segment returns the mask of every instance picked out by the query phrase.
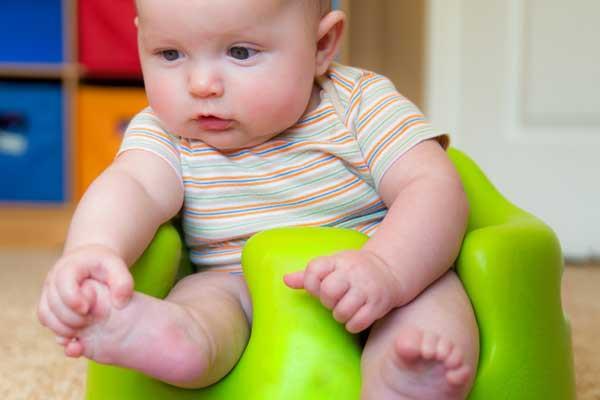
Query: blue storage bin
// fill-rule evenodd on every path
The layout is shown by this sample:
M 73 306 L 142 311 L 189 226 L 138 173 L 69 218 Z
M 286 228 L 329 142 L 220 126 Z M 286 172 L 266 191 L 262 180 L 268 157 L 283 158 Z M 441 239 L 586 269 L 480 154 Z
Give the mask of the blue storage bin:
M 62 202 L 65 198 L 64 159 L 63 108 L 63 96 L 61 83 L 38 82 L 0 81 L 0 201 L 9 202 Z
M 0 13 L 0 63 L 61 63 L 63 59 L 63 47 L 62 28 L 63 20 L 61 0 L 1 0 Z

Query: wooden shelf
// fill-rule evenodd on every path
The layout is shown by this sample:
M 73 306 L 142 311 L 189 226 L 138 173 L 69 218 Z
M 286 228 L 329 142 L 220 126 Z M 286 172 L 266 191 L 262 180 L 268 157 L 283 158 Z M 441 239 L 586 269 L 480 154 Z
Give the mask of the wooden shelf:
M 80 74 L 80 67 L 76 64 L 72 63 L 56 64 L 10 63 L 0 63 L 0 77 L 5 78 L 18 78 L 41 79 L 77 79 Z
M 15 205 L 0 203 L 0 249 L 55 248 L 62 248 L 74 209 L 73 205 L 38 205 Z
M 70 221 L 75 208 L 69 195 L 63 204 L 37 203 L 33 204 L 23 203 L 9 203 L 0 201 L 0 248 L 16 248 L 20 249 L 37 248 L 62 248 L 65 239 Z M 55 80 L 62 83 L 65 94 L 63 103 L 64 115 L 64 138 L 72 155 L 75 148 L 73 131 L 74 127 L 74 97 L 84 70 L 77 62 L 77 0 L 61 0 L 63 16 L 63 62 L 55 63 L 13 62 L 0 62 L 0 79 L 7 80 L 31 79 L 48 80 Z M 73 173 L 71 168 L 65 168 L 65 179 L 69 182 L 73 181 L 69 175 Z

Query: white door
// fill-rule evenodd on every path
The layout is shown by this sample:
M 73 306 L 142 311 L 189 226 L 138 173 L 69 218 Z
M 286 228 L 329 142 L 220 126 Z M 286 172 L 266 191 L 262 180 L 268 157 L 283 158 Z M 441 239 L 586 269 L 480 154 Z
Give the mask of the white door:
M 600 104 L 600 0 L 428 0 L 427 30 L 428 34 L 426 92 L 425 111 L 436 126 L 453 132 L 454 146 L 465 151 L 477 162 L 499 190 L 515 204 L 541 218 L 555 230 L 567 257 L 579 259 L 600 256 Z

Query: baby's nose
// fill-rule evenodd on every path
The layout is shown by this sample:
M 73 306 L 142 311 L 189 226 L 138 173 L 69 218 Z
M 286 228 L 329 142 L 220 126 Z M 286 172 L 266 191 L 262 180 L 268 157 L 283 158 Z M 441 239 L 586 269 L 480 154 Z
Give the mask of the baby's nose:
M 224 87 L 222 77 L 217 72 L 209 70 L 208 68 L 201 68 L 190 72 L 188 79 L 188 89 L 191 95 L 204 98 L 211 97 L 219 97 L 223 95 Z

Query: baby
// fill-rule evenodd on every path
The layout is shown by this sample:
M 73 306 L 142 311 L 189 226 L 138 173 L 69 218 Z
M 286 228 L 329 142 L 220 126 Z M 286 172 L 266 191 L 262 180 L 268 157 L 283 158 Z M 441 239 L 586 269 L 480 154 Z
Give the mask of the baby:
M 314 259 L 304 270 L 287 275 L 282 283 L 292 290 L 305 290 L 317 298 L 350 333 L 370 329 L 362 358 L 362 399 L 465 399 L 474 378 L 478 357 L 478 331 L 470 303 L 451 265 L 459 251 L 469 210 L 459 178 L 445 152 L 447 138 L 427 124 L 422 114 L 381 75 L 334 63 L 346 17 L 320 0 L 138 0 L 137 34 L 149 106 L 131 121 L 117 158 L 88 189 L 74 215 L 63 254 L 48 275 L 39 304 L 39 320 L 56 334 L 67 355 L 135 369 L 165 382 L 185 388 L 203 387 L 219 381 L 236 363 L 248 342 L 253 308 L 240 266 L 240 250 L 252 233 L 288 225 L 345 227 L 366 233 L 371 237 L 362 249 Z M 140 256 L 159 226 L 182 210 L 186 242 L 199 272 L 180 281 L 164 301 L 134 292 L 128 267 Z

